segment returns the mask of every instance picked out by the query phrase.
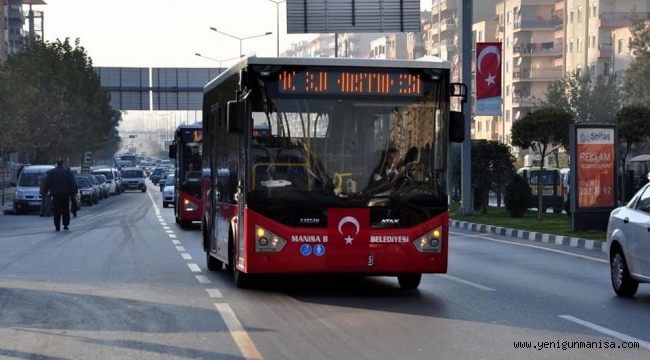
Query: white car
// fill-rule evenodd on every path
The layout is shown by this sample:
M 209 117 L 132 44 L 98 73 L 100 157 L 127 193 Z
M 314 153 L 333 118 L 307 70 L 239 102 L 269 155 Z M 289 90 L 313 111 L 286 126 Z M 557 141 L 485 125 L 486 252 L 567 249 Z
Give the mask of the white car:
M 163 190 L 163 207 L 167 207 L 169 205 L 173 206 L 174 205 L 175 179 L 175 175 L 171 174 L 167 176 Z
M 645 184 L 634 196 L 627 205 L 613 210 L 610 215 L 607 232 L 607 246 L 609 253 L 612 286 L 618 296 L 627 297 L 635 296 L 639 283 L 650 283 L 650 184 Z

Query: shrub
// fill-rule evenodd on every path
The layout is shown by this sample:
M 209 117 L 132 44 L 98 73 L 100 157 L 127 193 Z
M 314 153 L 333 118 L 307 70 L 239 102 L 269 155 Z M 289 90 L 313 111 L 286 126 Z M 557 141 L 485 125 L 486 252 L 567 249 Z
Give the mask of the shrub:
M 518 175 L 513 175 L 510 180 L 510 181 L 506 187 L 505 196 L 504 200 L 506 209 L 509 212 L 511 217 L 522 217 L 525 212 L 530 206 L 532 194 L 530 187 L 524 178 Z

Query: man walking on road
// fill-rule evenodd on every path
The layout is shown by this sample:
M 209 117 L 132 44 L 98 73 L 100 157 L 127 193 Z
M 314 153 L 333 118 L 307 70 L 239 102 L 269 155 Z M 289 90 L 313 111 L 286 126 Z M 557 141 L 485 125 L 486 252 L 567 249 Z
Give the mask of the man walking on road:
M 70 193 L 73 193 L 77 191 L 77 186 L 74 176 L 70 170 L 64 167 L 64 160 L 57 160 L 55 168 L 47 172 L 46 188 L 46 192 L 48 191 L 52 194 L 54 209 L 54 220 L 55 230 L 60 231 L 61 216 L 63 221 L 64 230 L 67 230 L 70 223 L 70 214 L 69 201 Z

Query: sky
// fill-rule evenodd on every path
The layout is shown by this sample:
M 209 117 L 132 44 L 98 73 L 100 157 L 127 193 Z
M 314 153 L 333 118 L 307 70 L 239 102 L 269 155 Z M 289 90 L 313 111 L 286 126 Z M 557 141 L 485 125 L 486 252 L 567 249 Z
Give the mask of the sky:
M 95 66 L 150 67 L 218 67 L 218 62 L 195 56 L 195 52 L 214 59 L 222 60 L 239 56 L 239 40 L 211 31 L 210 26 L 239 38 L 274 32 L 270 35 L 242 41 L 243 53 L 256 52 L 258 56 L 276 56 L 276 13 L 277 5 L 269 0 L 104 0 L 45 0 L 47 5 L 34 7 L 45 12 L 45 39 L 51 41 L 68 37 L 72 40 L 80 37 L 80 43 L 87 51 Z M 313 38 L 313 34 L 286 34 L 286 3 L 280 3 L 279 8 L 280 15 L 279 30 L 280 52 L 292 43 Z M 431 0 L 421 0 L 421 8 L 430 8 Z M 224 67 L 231 63 L 223 62 Z
M 239 54 L 240 41 L 212 31 L 210 26 L 239 38 L 274 32 L 270 35 L 242 41 L 243 54 L 254 52 L 259 56 L 275 56 L 277 39 L 276 4 L 268 0 L 46 0 L 47 5 L 35 6 L 34 10 L 43 10 L 45 15 L 44 32 L 46 41 L 69 38 L 73 42 L 77 37 L 92 59 L 94 66 L 115 67 L 212 67 L 232 65 Z M 120 132 L 143 128 L 147 116 L 157 119 L 158 126 L 166 126 L 172 118 L 172 128 L 181 121 L 195 117 L 195 113 L 151 112 L 130 111 L 123 115 Z M 279 8 L 279 30 L 280 52 L 296 42 L 313 38 L 315 34 L 286 34 L 286 3 L 280 3 Z M 420 0 L 421 9 L 430 9 L 432 0 Z M 220 62 L 195 56 L 195 52 L 216 60 L 234 59 Z

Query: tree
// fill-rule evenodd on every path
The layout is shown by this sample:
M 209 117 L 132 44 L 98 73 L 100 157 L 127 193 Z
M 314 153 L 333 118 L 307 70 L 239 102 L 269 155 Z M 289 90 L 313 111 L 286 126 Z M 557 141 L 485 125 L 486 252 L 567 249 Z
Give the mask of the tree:
M 630 49 L 634 59 L 628 68 L 625 70 L 623 80 L 626 98 L 627 102 L 642 104 L 646 106 L 650 106 L 650 84 L 647 79 L 650 79 L 650 29 L 642 22 L 636 22 L 631 29 L 631 38 L 629 44 Z
M 616 111 L 620 108 L 621 98 L 620 92 L 613 77 L 605 77 L 600 75 L 594 78 L 585 71 L 575 70 L 562 78 L 551 83 L 548 87 L 545 94 L 546 101 L 543 102 L 541 107 L 553 107 L 558 108 L 573 114 L 577 122 L 582 123 L 588 122 L 605 123 L 613 123 L 616 116 Z
M 10 84 L 9 97 L 4 101 L 9 102 L 4 115 L 14 136 L 22 141 L 15 144 L 14 149 L 25 153 L 29 162 L 52 162 L 56 157 L 78 159 L 83 151 L 97 149 L 108 140 L 121 119 L 110 109 L 109 94 L 101 88 L 99 79 L 92 67 L 92 62 L 77 39 L 73 46 L 68 39 L 64 41 L 48 42 L 28 41 L 21 51 L 9 57 L 2 70 L 4 83 Z
M 620 167 L 623 178 L 621 182 L 621 189 L 622 197 L 625 201 L 626 188 L 625 190 L 625 164 L 626 158 L 633 146 L 650 140 L 650 108 L 646 106 L 635 104 L 637 105 L 627 105 L 622 108 L 617 115 L 616 120 L 619 142 L 624 148 L 621 158 Z
M 541 157 L 541 163 L 540 174 L 543 173 L 545 157 L 559 147 L 568 148 L 568 133 L 570 124 L 574 122 L 574 118 L 572 114 L 564 110 L 550 107 L 543 107 L 527 114 L 521 119 L 513 124 L 511 132 L 512 140 L 512 144 L 523 149 L 530 148 Z M 542 220 L 543 206 L 542 180 L 537 182 L 538 204 L 538 219 Z
M 514 165 L 515 159 L 507 145 L 496 141 L 476 140 L 472 144 L 472 174 L 477 174 L 471 178 L 475 190 L 474 199 L 475 210 L 481 213 L 485 213 L 487 209 L 489 194 L 489 190 L 494 190 L 499 194 L 504 187 L 506 182 L 515 172 Z

